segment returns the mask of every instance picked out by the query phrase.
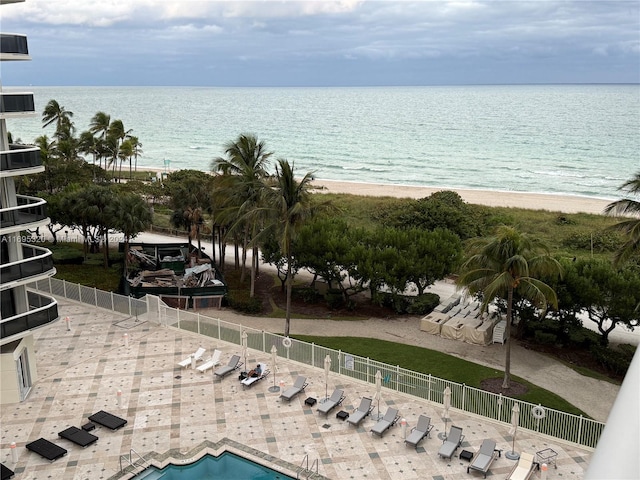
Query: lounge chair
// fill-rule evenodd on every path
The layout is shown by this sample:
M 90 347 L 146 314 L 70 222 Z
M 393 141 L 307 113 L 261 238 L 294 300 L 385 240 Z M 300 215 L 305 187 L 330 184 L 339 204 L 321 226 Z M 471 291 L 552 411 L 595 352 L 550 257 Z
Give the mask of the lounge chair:
M 269 375 L 270 371 L 265 363 L 259 363 L 261 375 L 255 376 L 250 376 L 243 379 L 241 381 L 243 388 L 247 387 L 248 388 L 267 377 Z
M 534 461 L 534 455 L 528 453 L 522 452 L 518 461 L 514 466 L 506 478 L 506 480 L 528 480 L 531 476 L 537 465 Z
M 430 433 L 434 426 L 430 422 L 430 418 L 424 415 L 420 415 L 418 419 L 417 425 L 413 427 L 409 435 L 405 438 L 405 443 L 414 447 L 417 448 L 419 442 L 424 438 L 430 435 Z
M 396 424 L 400 417 L 396 408 L 389 407 L 383 418 L 381 419 L 372 427 L 371 432 L 378 435 L 382 437 L 385 432 L 391 427 Z
M 441 457 L 450 459 L 461 444 L 464 438 L 464 435 L 462 435 L 462 428 L 456 426 L 452 426 L 447 437 L 444 441 L 438 453 Z
M 113 430 L 117 430 L 127 424 L 127 420 L 116 416 L 102 410 L 88 417 L 91 422 L 104 426 Z
M 342 403 L 345 397 L 343 390 L 339 389 L 335 389 L 330 398 L 320 404 L 317 410 L 322 413 L 326 415 L 334 408 Z
M 63 456 L 67 454 L 67 450 L 43 438 L 39 438 L 39 439 L 25 445 L 27 449 L 36 453 L 52 462 Z
M 494 460 L 500 455 L 500 451 L 496 449 L 496 443 L 494 440 L 484 439 L 479 450 L 471 460 L 470 464 L 467 468 L 467 474 L 471 469 L 482 472 L 485 478 L 490 467 Z
M 221 367 L 214 371 L 214 375 L 220 377 L 221 379 L 223 378 L 237 369 L 244 364 L 240 360 L 240 355 L 233 355 L 230 359 L 227 365 Z
M 370 414 L 373 409 L 372 403 L 372 399 L 368 397 L 363 397 L 357 409 L 351 414 L 347 420 L 352 425 L 358 426 L 361 421 Z
M 204 373 L 208 370 L 219 365 L 222 352 L 216 348 L 212 355 L 196 368 L 199 372 Z
M 308 384 L 306 381 L 306 377 L 302 376 L 298 376 L 292 387 L 289 388 L 283 392 L 280 396 L 281 399 L 284 399 L 290 402 L 293 397 L 300 393 L 305 389 Z
M 98 440 L 98 437 L 79 428 L 72 426 L 58 433 L 59 437 L 66 439 L 74 443 L 83 447 L 86 447 L 94 443 Z
M 197 351 L 190 355 L 186 358 L 178 363 L 178 365 L 185 368 L 191 365 L 192 363 L 192 358 L 193 358 L 197 361 L 195 362 L 201 361 L 203 356 L 206 351 L 207 350 L 201 347 L 197 349 Z
M 0 480 L 7 480 L 11 478 L 15 475 L 13 471 L 4 465 L 4 464 L 0 463 Z

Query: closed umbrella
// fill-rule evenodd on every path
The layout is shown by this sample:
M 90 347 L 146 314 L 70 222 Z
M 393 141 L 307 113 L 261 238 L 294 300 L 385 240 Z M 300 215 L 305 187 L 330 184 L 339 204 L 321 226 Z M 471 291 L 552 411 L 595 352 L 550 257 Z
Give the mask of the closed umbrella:
M 324 360 L 325 382 L 325 402 L 327 398 L 328 400 L 328 384 L 329 374 L 331 367 L 331 358 L 329 354 L 327 354 Z
M 277 352 L 278 354 L 277 347 L 273 344 L 271 350 L 271 356 L 272 354 L 271 363 L 274 374 L 273 377 L 273 386 L 269 388 L 269 391 L 274 392 L 280 391 L 280 387 L 276 385 L 276 378 L 277 356 Z
M 380 418 L 380 405 L 381 393 L 382 379 L 382 375 L 380 371 L 378 370 L 375 375 L 375 383 L 376 393 L 377 405 L 377 409 L 378 421 Z
M 512 435 L 512 451 L 505 453 L 506 458 L 513 460 L 517 460 L 520 456 L 519 453 L 515 452 L 515 439 L 519 424 L 519 420 L 520 408 L 518 403 L 514 403 L 512 410 L 511 423 L 511 427 L 508 434 Z
M 449 418 L 449 411 L 451 404 L 451 390 L 448 385 L 443 392 L 443 413 L 442 415 L 445 421 L 445 426 L 444 431 L 439 434 L 438 437 L 443 440 L 447 438 L 447 432 L 446 434 L 447 426 L 447 421 Z
M 246 359 L 247 353 L 247 343 L 248 335 L 246 331 L 243 331 L 241 336 L 241 340 L 242 354 L 244 358 L 244 360 L 245 370 L 247 367 L 247 357 Z

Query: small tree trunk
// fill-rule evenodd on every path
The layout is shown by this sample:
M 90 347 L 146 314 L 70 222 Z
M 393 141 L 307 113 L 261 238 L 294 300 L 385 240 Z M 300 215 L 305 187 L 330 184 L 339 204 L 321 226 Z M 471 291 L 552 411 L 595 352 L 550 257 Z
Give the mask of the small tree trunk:
M 286 287 L 286 313 L 285 334 L 288 338 L 290 331 L 291 305 L 292 287 L 291 264 L 292 260 L 289 255 L 288 262 L 287 270 Z

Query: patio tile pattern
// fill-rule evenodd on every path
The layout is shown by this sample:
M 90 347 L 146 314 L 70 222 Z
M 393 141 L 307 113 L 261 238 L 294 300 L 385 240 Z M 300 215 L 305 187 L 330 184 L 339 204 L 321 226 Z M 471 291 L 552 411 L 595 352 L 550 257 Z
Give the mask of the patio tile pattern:
M 119 459 L 133 449 L 145 457 L 155 451 L 158 457 L 194 455 L 194 449 L 208 447 L 211 451 L 223 444 L 258 455 L 275 465 L 298 467 L 308 454 L 309 464 L 317 460 L 319 473 L 329 479 L 423 479 L 444 480 L 483 478 L 477 472 L 467 473 L 468 463 L 457 456 L 462 449 L 477 450 L 485 437 L 495 439 L 503 455 L 494 462 L 486 478 L 505 478 L 515 463 L 504 455 L 513 448 L 507 426 L 452 410 L 449 423 L 463 428 L 465 441 L 450 461 L 439 458 L 442 406 L 383 389 L 379 411 L 382 415 L 390 405 L 398 408 L 409 432 L 421 414 L 430 416 L 435 428 L 417 449 L 404 445 L 402 422 L 388 430 L 382 438 L 369 433 L 379 412 L 375 400 L 373 412 L 357 428 L 336 417 L 338 410 L 353 411 L 363 396 L 374 396 L 373 385 L 333 374 L 325 386 L 324 370 L 280 359 L 268 378 L 245 390 L 234 374 L 215 380 L 211 370 L 203 374 L 176 364 L 202 346 L 209 352 L 221 348 L 223 365 L 232 354 L 241 354 L 240 346 L 112 313 L 59 298 L 60 315 L 71 319 L 69 330 L 63 320 L 35 334 L 38 379 L 26 402 L 2 407 L 0 419 L 2 438 L 1 462 L 16 471 L 16 479 L 121 479 Z M 592 451 L 519 430 L 515 444 L 516 451 L 535 452 L 549 447 L 558 452 L 557 469 L 549 468 L 548 478 L 581 479 L 588 465 Z M 87 417 L 102 409 L 128 420 L 127 426 L 114 432 L 99 425 L 93 432 L 100 440 L 85 449 L 58 437 L 58 433 L 70 426 L 87 424 Z M 303 402 L 307 396 L 323 400 L 326 388 L 331 393 L 335 387 L 345 389 L 346 400 L 325 417 Z M 27 443 L 42 437 L 68 449 L 68 455 L 52 463 L 23 448 Z M 270 386 L 290 386 L 298 375 L 307 375 L 309 386 L 289 403 L 280 401 L 278 392 L 270 392 Z M 248 350 L 247 365 L 271 361 L 271 355 Z M 13 464 L 9 446 L 16 441 L 19 459 Z M 128 348 L 123 334 L 128 334 Z

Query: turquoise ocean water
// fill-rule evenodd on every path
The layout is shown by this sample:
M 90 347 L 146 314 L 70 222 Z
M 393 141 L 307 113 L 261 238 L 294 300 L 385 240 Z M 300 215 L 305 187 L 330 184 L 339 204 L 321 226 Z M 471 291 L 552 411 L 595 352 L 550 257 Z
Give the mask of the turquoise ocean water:
M 116 87 L 36 87 L 3 89 L 34 91 L 37 111 L 41 112 L 51 98 L 72 112 L 78 133 L 87 130 L 92 116 L 101 110 L 120 120 L 142 143 L 143 156 L 138 159 L 138 167 L 210 170 L 211 159 L 224 154 L 224 144 L 247 132 L 257 135 L 275 155 L 295 163 L 297 173 L 315 172 L 315 178 L 357 182 L 564 194 L 619 199 L 618 187 L 640 169 L 640 85 L 522 85 L 506 86 L 286 88 Z M 53 127 L 41 128 L 41 117 L 7 121 L 13 137 L 29 143 L 41 134 L 53 135 Z

